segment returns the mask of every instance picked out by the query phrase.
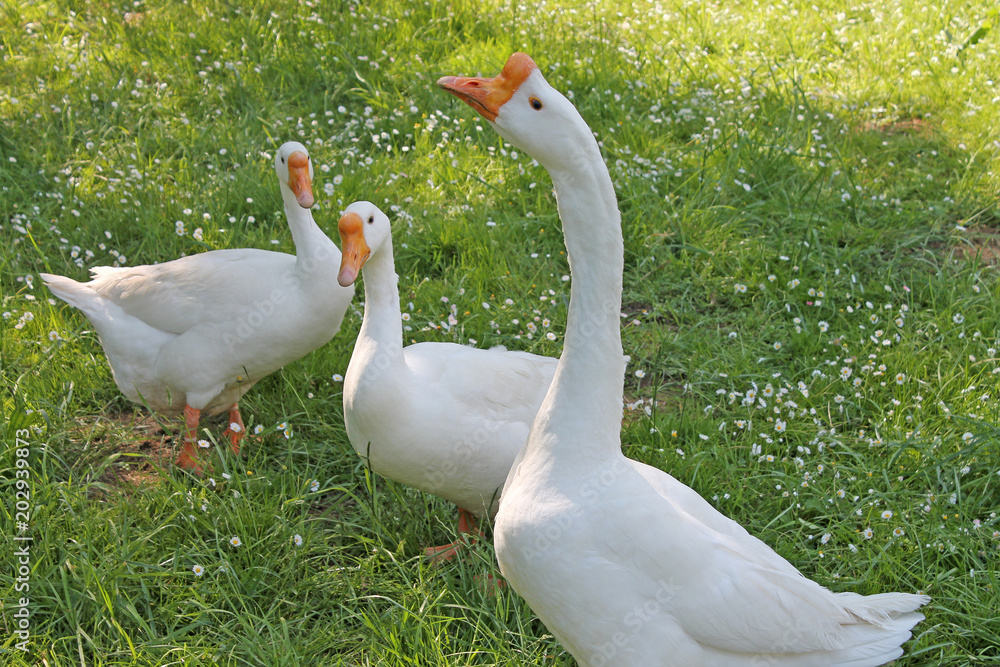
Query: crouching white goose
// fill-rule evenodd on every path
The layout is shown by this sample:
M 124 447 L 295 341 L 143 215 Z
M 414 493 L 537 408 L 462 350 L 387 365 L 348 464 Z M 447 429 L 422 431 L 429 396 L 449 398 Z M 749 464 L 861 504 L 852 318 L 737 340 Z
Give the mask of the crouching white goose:
M 279 147 L 274 162 L 297 255 L 254 249 L 225 249 L 202 253 L 159 264 L 130 267 L 94 267 L 92 281 L 83 284 L 66 277 L 42 273 L 41 277 L 56 296 L 81 310 L 97 330 L 118 388 L 129 398 L 167 416 L 185 414 L 185 440 L 177 463 L 180 467 L 200 470 L 195 442 L 201 413 L 214 414 L 229 410 L 229 427 L 226 431 L 235 452 L 244 429 L 237 403 L 242 395 L 260 379 L 328 342 L 338 330 L 355 288 L 336 283 L 342 253 L 314 222 L 309 208 L 313 205 L 312 166 L 306 147 L 291 141 Z
M 475 532 L 474 516 L 493 516 L 510 467 L 522 446 L 555 371 L 557 359 L 500 348 L 479 349 L 453 343 L 425 342 L 403 347 L 402 325 L 389 219 L 373 203 L 361 201 L 349 205 L 339 222 L 343 259 L 339 284 L 352 285 L 361 271 L 365 294 L 364 318 L 344 381 L 344 415 L 348 436 L 354 448 L 376 473 L 455 503 L 460 508 L 460 532 Z M 456 543 L 428 549 L 426 554 L 440 558 L 453 556 Z
M 620 432 L 624 366 L 619 327 L 623 262 L 621 223 L 612 182 L 591 130 L 570 102 L 550 86 L 529 56 L 516 52 L 495 79 L 443 77 L 437 84 L 471 105 L 507 140 L 541 162 L 554 182 L 573 277 L 567 331 L 556 375 L 534 422 L 521 459 L 508 477 L 494 528 L 496 551 L 502 573 L 582 666 L 623 666 L 880 665 L 899 656 L 913 626 L 924 617 L 915 610 L 928 601 L 927 596 L 897 593 L 866 596 L 832 592 L 801 575 L 791 564 L 667 473 L 623 457 Z

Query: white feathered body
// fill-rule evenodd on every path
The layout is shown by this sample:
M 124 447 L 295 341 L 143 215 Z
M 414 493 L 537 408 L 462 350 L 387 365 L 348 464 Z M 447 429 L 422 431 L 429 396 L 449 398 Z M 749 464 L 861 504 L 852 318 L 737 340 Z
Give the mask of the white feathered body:
M 558 359 L 498 348 L 478 349 L 453 343 L 429 342 L 403 346 L 398 287 L 388 218 L 370 202 L 356 202 L 346 209 L 369 222 L 358 232 L 341 231 L 345 259 L 354 256 L 356 246 L 370 250 L 363 266 L 365 297 L 364 318 L 345 377 L 344 410 L 347 433 L 354 448 L 375 472 L 403 484 L 441 497 L 476 515 L 494 515 L 504 483 L 554 375 Z
M 549 85 L 529 57 L 515 53 L 495 79 L 443 78 L 439 84 L 453 91 L 489 118 L 502 137 L 543 164 L 553 180 L 573 279 L 563 352 L 554 378 L 531 429 L 524 450 L 507 480 L 494 526 L 494 543 L 502 574 L 583 667 L 654 667 L 875 666 L 898 657 L 913 625 L 924 617 L 915 610 L 928 601 L 924 595 L 889 593 L 865 597 L 852 593 L 835 594 L 801 575 L 790 563 L 667 473 L 625 458 L 620 435 L 624 369 L 620 329 L 624 244 L 615 191 L 593 133 L 569 101 Z
M 864 596 L 853 593 L 834 593 L 807 578 L 782 557 L 667 473 L 618 455 L 599 465 L 589 465 L 581 477 L 572 477 L 525 457 L 520 477 L 512 473 L 495 526 L 495 545 L 503 574 L 565 647 L 586 667 L 714 666 L 718 667 L 880 665 L 899 656 L 913 626 L 924 616 L 914 611 L 928 600 L 925 596 L 899 593 Z
M 344 392 L 345 422 L 352 445 L 377 473 L 401 483 L 438 496 L 478 514 L 494 513 L 505 479 L 523 443 L 555 371 L 557 360 L 502 348 L 478 349 L 451 343 L 421 343 L 406 347 L 384 346 L 360 338 L 346 374 Z
M 313 248 L 308 262 L 289 254 L 252 249 L 215 250 L 160 264 L 118 268 L 102 267 L 92 268 L 93 280 L 84 284 L 61 276 L 43 274 L 43 279 L 56 296 L 80 309 L 96 328 L 117 385 L 128 398 L 167 415 L 179 414 L 186 404 L 213 415 L 229 408 L 260 379 L 328 342 L 339 328 L 353 291 L 335 283 L 340 251 L 327 239 L 328 246 Z

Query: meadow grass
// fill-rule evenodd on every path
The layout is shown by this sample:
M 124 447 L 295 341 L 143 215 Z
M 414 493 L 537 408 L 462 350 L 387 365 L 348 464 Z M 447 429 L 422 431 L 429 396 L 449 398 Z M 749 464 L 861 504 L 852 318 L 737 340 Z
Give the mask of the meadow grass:
M 360 295 L 333 342 L 259 383 L 241 402 L 251 430 L 242 458 L 222 456 L 203 480 L 173 469 L 169 433 L 116 390 L 94 331 L 79 313 L 52 298 L 37 277 L 42 270 L 84 279 L 93 265 L 153 263 L 214 248 L 255 247 L 292 252 L 270 156 L 283 140 L 306 142 L 317 166 L 315 217 L 333 235 L 339 210 L 355 199 L 370 199 L 391 214 L 407 341 L 443 340 L 559 355 L 568 297 L 567 264 L 550 182 L 543 169 L 503 142 L 474 112 L 433 86 L 441 74 L 494 74 L 514 49 L 532 54 L 553 86 L 569 94 L 599 138 L 620 198 L 626 249 L 623 337 L 629 365 L 623 439 L 628 455 L 675 474 L 821 584 L 837 590 L 925 592 L 933 599 L 900 665 L 1000 664 L 997 563 L 1000 534 L 1000 282 L 1000 116 L 997 11 L 991 2 L 783 2 L 483 3 L 218 2 L 34 3 L 13 0 L 0 12 L 0 238 L 4 517 L 2 662 L 13 665 L 574 665 L 517 594 L 491 583 L 499 574 L 488 542 L 441 568 L 422 559 L 422 547 L 454 538 L 454 507 L 369 473 L 349 446 L 342 423 L 341 382 L 360 322 Z M 27 428 L 31 479 L 30 651 L 16 645 L 15 434 Z M 208 421 L 205 435 L 216 443 L 223 427 Z

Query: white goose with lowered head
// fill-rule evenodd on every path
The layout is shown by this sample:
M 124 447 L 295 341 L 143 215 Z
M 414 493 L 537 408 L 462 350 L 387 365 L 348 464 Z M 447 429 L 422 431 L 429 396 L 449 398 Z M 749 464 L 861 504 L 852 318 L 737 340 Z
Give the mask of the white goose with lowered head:
M 557 364 L 557 359 L 496 347 L 483 350 L 453 343 L 425 342 L 403 347 L 403 332 L 389 218 L 371 202 L 359 201 L 348 206 L 339 223 L 344 258 L 339 278 L 341 285 L 352 285 L 361 271 L 365 295 L 364 318 L 344 381 L 344 415 L 349 439 L 357 452 L 377 474 L 456 503 L 460 511 L 459 531 L 469 533 L 476 532 L 473 516 L 493 516 L 503 484 L 549 386 Z M 456 543 L 427 549 L 427 554 L 441 559 L 453 556 Z
M 248 248 L 215 250 L 153 265 L 92 268 L 93 279 L 84 284 L 63 276 L 40 274 L 53 294 L 81 310 L 96 328 L 118 388 L 129 398 L 167 416 L 185 414 L 185 439 L 177 465 L 200 471 L 195 443 L 201 413 L 215 414 L 229 410 L 228 434 L 235 452 L 244 429 L 237 402 L 260 379 L 328 342 L 338 330 L 354 292 L 353 286 L 342 287 L 335 282 L 341 259 L 340 249 L 316 226 L 309 208 L 313 205 L 312 166 L 307 149 L 301 143 L 287 142 L 278 149 L 274 162 L 297 255 Z
M 620 429 L 625 361 L 621 346 L 619 316 L 623 266 L 621 222 L 613 185 L 591 130 L 571 103 L 548 84 L 530 57 L 516 52 L 494 79 L 445 77 L 437 82 L 483 115 L 502 137 L 536 159 L 553 178 L 572 272 L 571 298 L 563 352 L 554 380 L 535 420 L 520 461 L 508 476 L 494 528 L 496 552 L 503 575 L 583 667 L 593 667 L 805 665 L 880 665 L 900 656 L 913 626 L 924 617 L 915 610 L 928 601 L 927 596 L 899 593 L 864 596 L 849 592 L 834 593 L 801 575 L 795 567 L 676 479 L 662 471 L 626 458 L 621 451 Z

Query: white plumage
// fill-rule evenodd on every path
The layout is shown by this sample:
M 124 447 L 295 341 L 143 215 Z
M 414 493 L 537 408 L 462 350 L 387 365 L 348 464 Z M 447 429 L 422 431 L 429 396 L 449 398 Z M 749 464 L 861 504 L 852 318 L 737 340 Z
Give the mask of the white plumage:
M 355 289 L 336 284 L 341 252 L 316 224 L 308 208 L 314 203 L 311 188 L 312 166 L 306 148 L 295 141 L 280 146 L 274 162 L 297 255 L 253 249 L 215 250 L 159 264 L 130 267 L 94 267 L 92 280 L 84 284 L 63 276 L 40 274 L 55 295 L 81 310 L 96 328 L 116 382 L 125 396 L 168 416 L 186 413 L 186 442 L 177 464 L 198 469 L 197 452 L 192 446 L 201 412 L 212 414 L 230 410 L 230 421 L 242 427 L 237 400 L 260 379 L 328 342 L 338 330 Z M 235 450 L 242 432 L 227 430 Z
M 492 79 L 446 77 L 437 82 L 481 113 L 505 139 L 532 156 L 548 170 L 556 189 L 573 279 L 564 350 L 554 379 L 537 416 L 519 462 L 508 477 L 495 525 L 496 551 L 503 575 L 583 667 L 824 665 L 880 665 L 899 656 L 913 626 L 924 617 L 915 610 L 928 601 L 927 596 L 897 593 L 868 596 L 832 592 L 801 575 L 791 564 L 667 473 L 628 459 L 621 452 L 620 429 L 624 367 L 619 322 L 623 253 L 620 215 L 610 177 L 592 133 L 571 103 L 549 85 L 528 55 L 511 55 L 501 74 Z
M 342 284 L 352 284 L 362 270 L 365 290 L 364 319 L 344 381 L 344 413 L 348 435 L 354 448 L 378 474 L 450 501 L 464 511 L 481 516 L 493 515 L 504 482 L 552 378 L 558 360 L 503 348 L 479 349 L 451 343 L 426 342 L 403 347 L 402 325 L 389 219 L 370 202 L 355 202 L 347 208 L 340 222 L 344 264 L 339 279 Z

